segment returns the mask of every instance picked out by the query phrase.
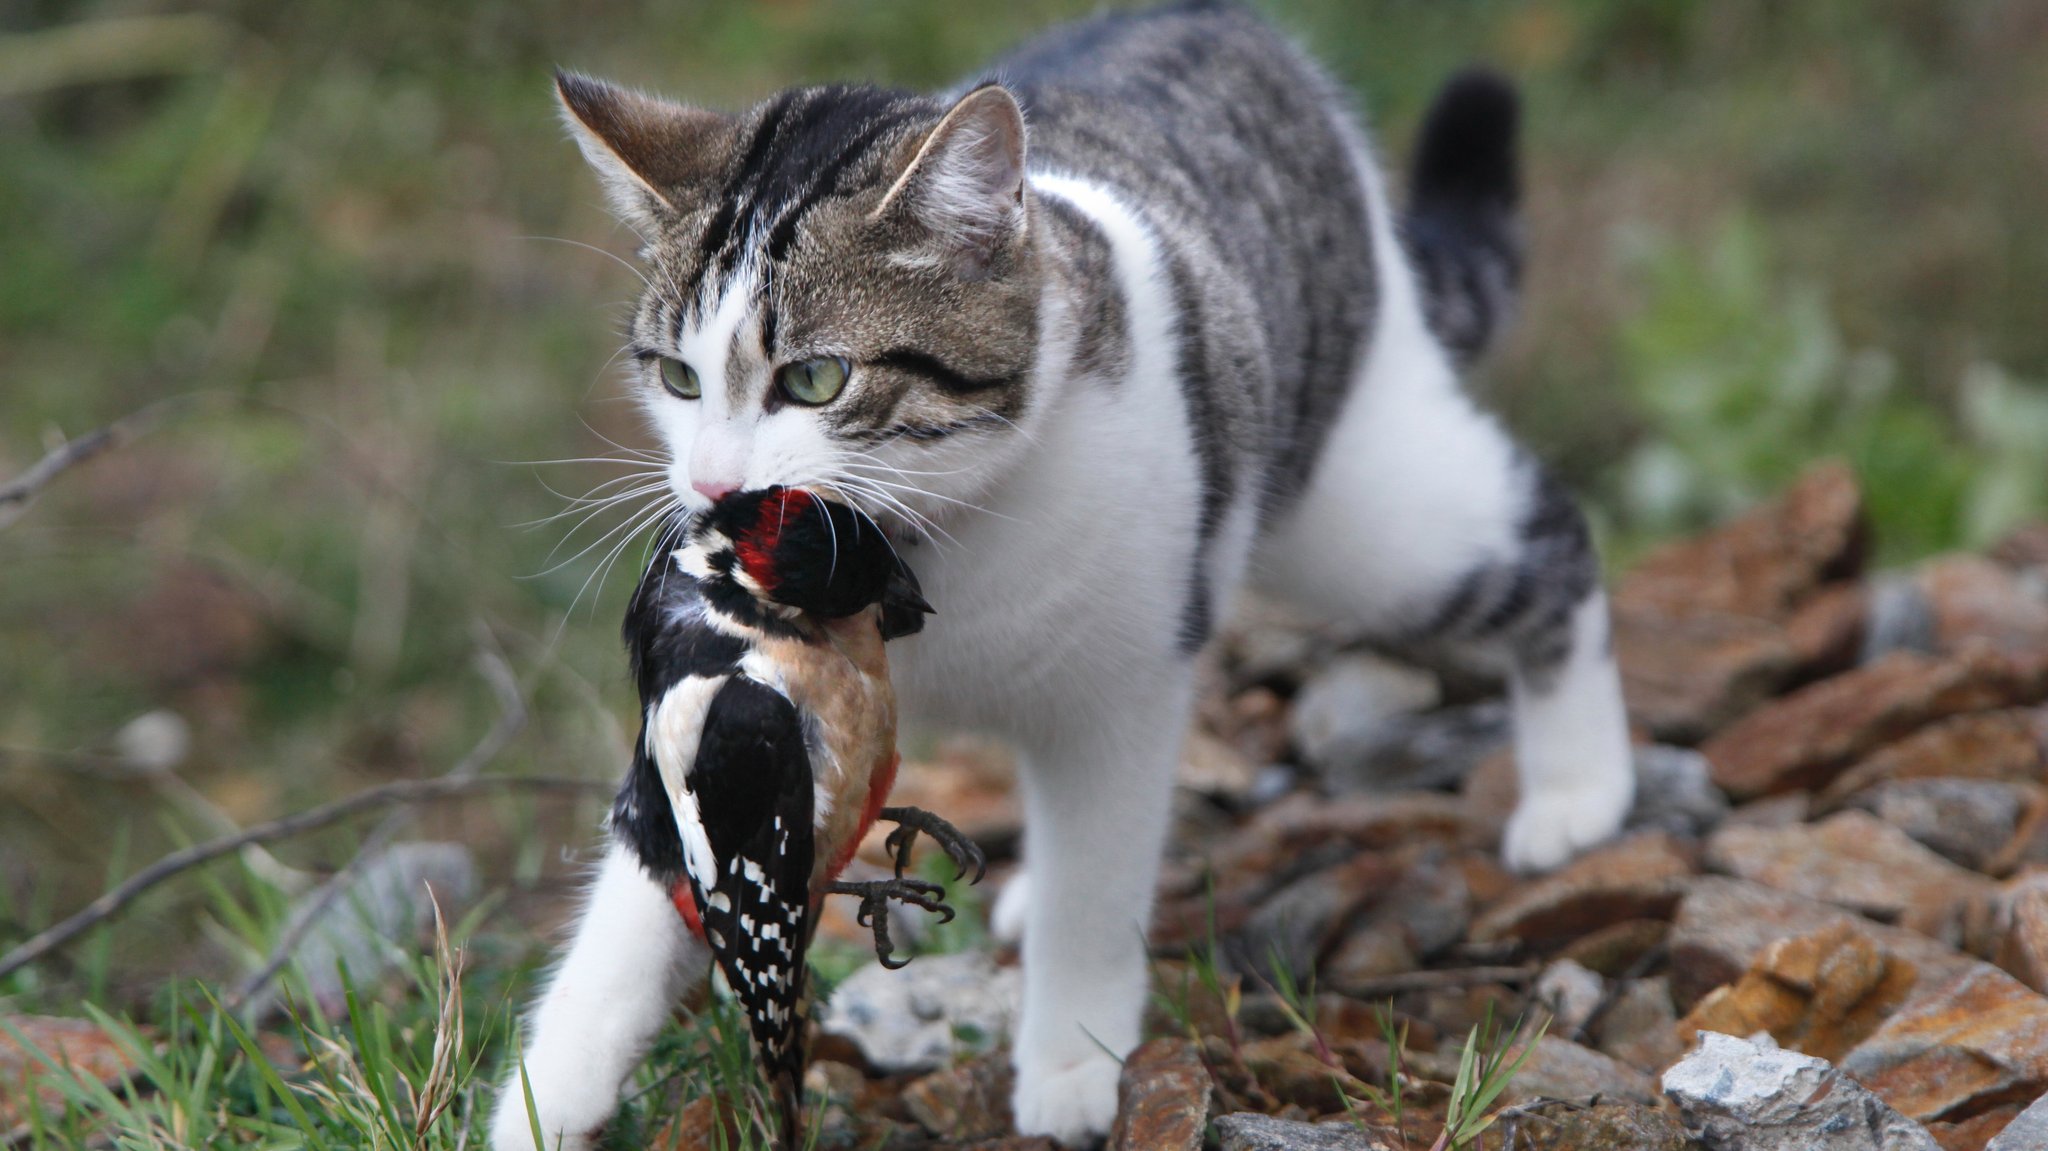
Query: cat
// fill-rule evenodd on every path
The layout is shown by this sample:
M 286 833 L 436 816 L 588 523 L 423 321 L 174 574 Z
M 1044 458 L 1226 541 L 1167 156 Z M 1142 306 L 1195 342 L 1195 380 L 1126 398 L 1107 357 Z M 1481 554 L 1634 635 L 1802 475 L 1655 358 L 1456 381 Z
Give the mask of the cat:
M 1470 72 L 1447 84 L 1422 129 L 1406 215 L 1397 219 L 1381 174 L 1337 87 L 1294 45 L 1245 8 L 1194 2 L 1055 28 L 963 88 L 928 96 L 857 85 L 789 89 L 736 116 L 683 105 L 567 73 L 557 78 L 565 122 L 621 219 L 639 235 L 650 284 L 629 327 L 634 389 L 665 449 L 674 494 L 699 509 L 728 491 L 787 484 L 837 493 L 888 524 L 940 614 L 891 656 L 905 723 L 995 733 L 1016 747 L 1026 824 L 1021 876 L 999 902 L 998 919 L 1021 926 L 1025 998 L 1013 1045 L 1017 1129 L 1079 1144 L 1105 1132 L 1116 1110 L 1119 1057 L 1136 1045 L 1148 981 L 1144 939 L 1199 657 L 1241 589 L 1252 584 L 1373 635 L 1393 650 L 1491 661 L 1509 682 L 1522 797 L 1503 834 L 1508 864 L 1547 869 L 1618 830 L 1634 793 L 1629 742 L 1597 563 L 1583 518 L 1561 485 L 1459 390 L 1458 369 L 1486 346 L 1511 309 L 1518 273 L 1515 93 L 1499 78 Z M 568 950 L 527 1023 L 524 1076 L 551 1146 L 584 1148 L 684 987 L 704 976 L 707 960 L 658 885 L 615 843 L 603 861 Z M 493 1146 L 532 1146 L 517 1066 L 502 1089 Z

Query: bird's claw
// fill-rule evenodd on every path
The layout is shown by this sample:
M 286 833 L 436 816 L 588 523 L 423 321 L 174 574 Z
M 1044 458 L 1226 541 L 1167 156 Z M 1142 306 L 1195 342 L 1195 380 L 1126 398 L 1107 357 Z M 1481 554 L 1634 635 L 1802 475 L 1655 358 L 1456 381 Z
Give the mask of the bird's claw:
M 929 835 L 945 852 L 956 867 L 956 880 L 966 877 L 972 871 L 971 883 L 978 884 L 985 875 L 986 859 L 979 846 L 947 821 L 923 809 L 912 807 L 884 807 L 878 817 L 896 823 L 897 827 L 886 837 L 884 846 L 894 862 L 896 876 L 901 879 L 909 862 L 911 849 L 920 831 Z
M 878 960 L 883 967 L 894 970 L 906 966 L 909 960 L 893 958 L 894 947 L 888 928 L 888 904 L 891 899 L 941 915 L 940 923 L 949 922 L 954 918 L 954 909 L 943 901 L 944 888 L 937 883 L 900 877 L 890 879 L 859 882 L 835 882 L 827 893 L 859 896 L 860 906 L 855 920 L 860 926 L 870 927 L 873 932 Z

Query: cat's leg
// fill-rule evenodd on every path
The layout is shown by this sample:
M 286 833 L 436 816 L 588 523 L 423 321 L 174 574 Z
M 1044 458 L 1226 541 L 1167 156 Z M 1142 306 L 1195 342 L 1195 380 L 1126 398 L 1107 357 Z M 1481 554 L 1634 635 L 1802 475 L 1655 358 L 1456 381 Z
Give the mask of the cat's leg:
M 1030 895 L 1021 902 L 1024 1002 L 1013 1054 L 1017 1075 L 1013 1109 L 1019 1131 L 1079 1145 L 1106 1132 L 1116 1113 L 1120 1060 L 1137 1045 L 1148 986 L 1146 934 L 1169 821 L 1173 780 L 1192 693 L 1191 671 L 1157 669 L 1175 682 L 1104 692 L 1044 726 L 1045 735 L 1022 756 L 1020 782 L 1025 802 L 1025 855 Z
M 614 1112 L 622 1085 L 646 1052 L 685 988 L 704 977 L 708 968 L 709 950 L 686 929 L 667 892 L 644 872 L 628 848 L 614 842 L 603 861 L 569 947 L 532 1012 L 522 1037 L 525 1072 L 547 1151 L 582 1151 Z M 518 1062 L 514 1062 L 501 1086 L 491 1128 L 492 1151 L 536 1151 Z
M 1260 582 L 1324 614 L 1358 624 L 1394 644 L 1450 650 L 1487 659 L 1507 672 L 1522 798 L 1504 833 L 1503 855 L 1520 870 L 1550 868 L 1617 831 L 1632 800 L 1634 781 L 1626 723 L 1597 564 L 1582 515 L 1563 490 L 1460 392 L 1450 368 L 1410 312 L 1406 323 L 1386 322 L 1373 361 L 1334 429 L 1306 491 L 1269 534 L 1260 562 Z

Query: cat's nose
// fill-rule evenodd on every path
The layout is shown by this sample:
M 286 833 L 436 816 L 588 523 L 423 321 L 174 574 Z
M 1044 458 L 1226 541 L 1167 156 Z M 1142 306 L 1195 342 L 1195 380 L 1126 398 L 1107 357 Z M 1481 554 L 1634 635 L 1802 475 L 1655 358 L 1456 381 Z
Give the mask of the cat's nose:
M 735 485 L 718 481 L 692 480 L 692 488 L 714 504 L 737 489 Z

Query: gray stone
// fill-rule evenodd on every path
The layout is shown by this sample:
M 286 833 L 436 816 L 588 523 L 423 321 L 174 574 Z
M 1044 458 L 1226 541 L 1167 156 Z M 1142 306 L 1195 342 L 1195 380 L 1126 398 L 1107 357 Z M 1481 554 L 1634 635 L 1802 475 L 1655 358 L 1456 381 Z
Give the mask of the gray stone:
M 904 968 L 892 971 L 872 962 L 844 980 L 818 1009 L 818 1025 L 824 1032 L 851 1040 L 873 1066 L 892 1073 L 936 1068 L 948 1064 L 960 1051 L 990 1048 L 1008 1035 L 1021 1003 L 1022 979 L 1016 968 L 998 968 L 990 956 L 979 951 L 947 955 L 922 956 Z
M 1246 1112 L 1221 1116 L 1215 1122 L 1223 1151 L 1392 1151 L 1386 1143 L 1352 1125 L 1336 1123 L 1313 1124 L 1280 1119 L 1261 1114 Z
M 1704 755 L 1692 749 L 1656 744 L 1635 748 L 1633 757 L 1638 790 L 1625 826 L 1630 830 L 1663 830 L 1679 836 L 1698 838 L 1715 828 L 1730 811 L 1728 798 L 1710 780 L 1710 766 Z
M 1663 1087 L 1676 1103 L 1687 1126 L 1709 1151 L 1807 1151 L 1823 1147 L 1833 1151 L 1940 1151 L 1933 1136 L 1824 1060 L 1716 1032 L 1701 1032 L 1699 1047 L 1664 1074 Z
M 2022 785 L 1996 780 L 1953 778 L 1928 778 L 1886 781 L 1854 795 L 1848 805 L 1866 810 L 1949 860 L 1976 869 L 1982 869 L 2014 835 L 2031 799 L 2030 789 Z
M 1908 651 L 1931 654 L 1938 650 L 1937 621 L 1932 602 L 1917 580 L 1903 573 L 1889 573 L 1872 578 L 1861 661 L 1867 664 L 1895 651 Z
M 293 957 L 314 1002 L 330 1018 L 346 1010 L 346 991 L 340 971 L 345 967 L 352 982 L 366 986 L 414 954 L 413 941 L 431 933 L 436 902 L 446 922 L 453 923 L 473 898 L 478 887 L 476 862 L 466 846 L 457 843 L 419 841 L 394 843 L 363 862 L 346 888 L 328 897 L 325 885 L 299 896 L 293 903 L 286 930 L 307 932 Z M 249 1010 L 260 1019 L 278 1004 L 275 981 L 252 1000 Z
M 2017 1117 L 1986 1145 L 1985 1151 L 2040 1151 L 2048 1146 L 2048 1095 L 2043 1095 Z
M 1334 782 L 1353 783 L 1355 777 L 1371 777 L 1375 765 L 1416 714 L 1437 706 L 1441 687 L 1433 674 L 1368 653 L 1354 652 L 1337 657 L 1311 677 L 1295 696 L 1289 722 L 1291 739 L 1305 762 Z
M 1605 982 L 1599 974 L 1570 959 L 1561 959 L 1552 963 L 1541 972 L 1534 986 L 1535 997 L 1551 1014 L 1555 1021 L 1552 1030 L 1559 1034 L 1572 1034 L 1583 1028 L 1605 997 Z

